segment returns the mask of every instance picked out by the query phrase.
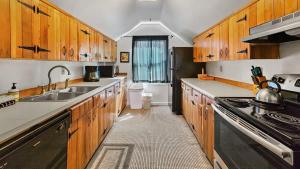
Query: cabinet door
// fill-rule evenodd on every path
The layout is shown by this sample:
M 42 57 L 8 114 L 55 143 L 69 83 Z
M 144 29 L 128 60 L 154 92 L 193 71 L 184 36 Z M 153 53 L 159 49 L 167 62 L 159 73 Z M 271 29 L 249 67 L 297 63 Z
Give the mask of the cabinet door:
M 210 41 L 211 42 L 210 47 L 210 52 L 211 50 L 210 55 L 212 57 L 207 58 L 211 61 L 218 61 L 219 59 L 219 44 L 220 32 L 219 25 L 218 25 L 213 28 L 212 27 Z
M 284 4 L 285 4 L 285 0 L 273 0 L 274 9 L 273 10 L 274 19 L 281 17 L 285 15 Z
M 104 61 L 105 61 L 109 62 L 111 59 L 111 41 L 108 37 L 104 36 Z
M 249 9 L 247 8 L 229 18 L 229 24 L 229 55 L 231 60 L 248 59 L 250 58 L 249 52 L 249 44 L 241 42 L 241 39 L 249 35 Z
M 77 166 L 77 157 L 78 151 L 77 153 L 78 141 L 78 126 L 77 119 L 76 121 L 72 121 L 71 125 L 69 129 L 68 147 L 67 158 L 67 168 L 70 169 L 78 169 Z
M 98 121 L 99 115 L 98 105 L 96 105 L 96 108 L 95 106 L 92 112 L 92 122 L 91 126 L 92 130 L 91 130 L 92 132 L 91 137 L 92 135 L 91 142 L 91 154 L 93 154 L 97 148 L 98 147 L 99 139 L 98 134 L 99 130 L 98 132 L 99 126 L 97 125 L 99 125 Z
M 299 0 L 285 0 L 284 8 L 285 10 L 285 15 L 287 15 L 294 12 L 298 10 L 298 3 L 297 1 Z
M 18 58 L 33 59 L 35 54 L 35 45 L 33 40 L 34 38 L 34 33 L 35 29 L 33 24 L 35 17 L 34 19 L 35 13 L 35 5 L 34 0 L 11 0 L 10 8 L 11 20 L 11 27 L 12 33 L 11 31 L 12 54 L 11 52 L 12 58 Z
M 90 29 L 85 25 L 81 23 L 79 23 L 78 30 L 78 35 L 79 51 L 79 60 L 82 61 L 89 61 L 90 59 Z
M 69 17 L 62 13 L 59 13 L 60 23 L 60 49 L 60 60 L 64 60 L 71 61 L 70 56 L 68 51 L 69 51 L 70 33 L 70 21 Z
M 112 62 L 116 62 L 117 58 L 117 42 L 113 41 L 112 40 L 111 47 L 111 60 Z
M 38 31 L 33 34 L 39 35 L 35 37 L 35 43 L 38 47 L 38 50 L 35 59 L 50 60 L 60 60 L 60 28 L 59 30 L 61 23 L 59 19 L 60 19 L 60 12 L 56 10 L 48 5 L 42 2 L 39 2 L 36 14 L 37 19 L 35 20 L 34 27 L 38 28 Z
M 214 146 L 214 111 L 211 105 L 211 103 L 208 103 L 206 108 L 207 110 L 207 117 L 206 115 L 207 119 L 207 156 L 211 163 L 213 163 L 214 155 L 213 156 Z
M 98 56 L 98 61 L 104 61 L 104 42 L 103 35 L 101 33 L 97 33 L 98 39 L 98 54 L 97 58 Z
M 69 34 L 70 32 L 69 41 L 69 50 L 68 54 L 70 62 L 71 61 L 78 61 L 78 23 L 75 19 L 71 18 L 70 19 L 70 24 L 69 28 L 70 28 Z
M 97 61 L 98 46 L 97 42 L 98 44 L 98 38 L 96 32 L 93 30 L 91 30 L 90 39 L 90 50 L 91 54 L 90 58 L 91 57 L 90 61 L 94 62 Z
M 220 38 L 219 43 L 220 47 L 219 52 L 219 59 L 222 60 L 229 60 L 229 22 L 230 21 L 226 20 L 222 22 L 219 27 L 220 27 Z
M 0 43 L 0 58 L 10 58 L 11 56 L 11 29 L 10 10 L 10 4 L 12 3 L 11 0 L 1 0 L 0 3 L 0 24 L 2 25 L 0 31 L 1 40 Z
M 273 8 L 273 0 L 259 0 L 257 3 L 257 23 L 258 25 L 271 21 L 273 18 L 273 13 L 274 15 Z
M 201 58 L 200 54 L 201 56 L 201 51 L 200 44 L 201 40 L 200 37 L 196 37 L 198 38 L 195 38 L 193 44 L 194 44 L 193 51 L 193 61 L 196 62 L 201 62 Z

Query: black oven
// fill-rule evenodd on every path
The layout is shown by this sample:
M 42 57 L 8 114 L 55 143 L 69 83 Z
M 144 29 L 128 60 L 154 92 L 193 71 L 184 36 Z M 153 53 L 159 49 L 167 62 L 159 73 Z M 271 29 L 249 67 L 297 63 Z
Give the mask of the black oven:
M 293 151 L 287 147 L 271 137 L 265 133 L 256 128 L 237 116 L 233 113 L 218 105 L 214 105 L 215 113 L 215 146 L 214 144 L 216 160 L 215 163 L 215 168 L 219 168 L 223 169 L 227 168 L 232 169 L 291 169 L 293 165 Z

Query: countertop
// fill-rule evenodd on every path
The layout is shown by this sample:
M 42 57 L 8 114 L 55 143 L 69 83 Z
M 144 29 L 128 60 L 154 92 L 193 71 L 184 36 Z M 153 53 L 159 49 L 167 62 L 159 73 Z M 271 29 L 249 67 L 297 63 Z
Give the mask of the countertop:
M 41 123 L 52 117 L 81 102 L 86 99 L 115 84 L 125 77 L 118 77 L 116 78 L 109 78 L 101 79 L 100 82 L 83 82 L 72 85 L 75 86 L 98 86 L 98 88 L 94 90 L 67 101 L 61 102 L 18 102 L 12 106 L 0 109 L 0 144 L 8 140 L 30 128 L 37 124 Z
M 216 81 L 210 80 L 200 80 L 196 78 L 183 78 L 181 80 L 191 87 L 195 89 L 209 97 L 213 99 L 216 97 L 254 97 L 254 94 L 249 90 L 231 85 L 224 83 Z

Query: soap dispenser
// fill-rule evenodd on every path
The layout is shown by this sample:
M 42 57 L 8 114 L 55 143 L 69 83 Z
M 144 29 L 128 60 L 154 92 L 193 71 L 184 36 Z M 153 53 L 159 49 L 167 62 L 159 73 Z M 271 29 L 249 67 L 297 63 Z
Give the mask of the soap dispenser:
M 17 89 L 16 84 L 17 83 L 13 83 L 12 87 L 11 88 L 8 92 L 8 96 L 9 95 L 14 97 L 16 101 L 18 101 L 20 97 L 19 93 L 19 89 Z

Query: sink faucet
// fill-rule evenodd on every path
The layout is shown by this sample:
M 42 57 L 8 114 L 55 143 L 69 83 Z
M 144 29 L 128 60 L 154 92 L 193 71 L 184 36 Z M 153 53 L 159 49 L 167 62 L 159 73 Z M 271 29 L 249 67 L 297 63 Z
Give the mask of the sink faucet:
M 48 81 L 49 79 L 48 87 L 48 91 L 52 90 L 51 89 L 51 81 L 52 83 L 51 77 L 51 73 L 54 69 L 58 68 L 62 68 L 66 70 L 67 70 L 68 74 L 68 75 L 72 75 L 71 74 L 70 70 L 66 67 L 62 65 L 58 65 L 53 67 L 48 71 Z M 68 86 L 68 83 L 69 79 L 67 77 L 65 84 L 65 88 L 69 87 Z

